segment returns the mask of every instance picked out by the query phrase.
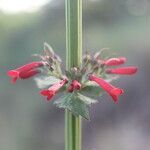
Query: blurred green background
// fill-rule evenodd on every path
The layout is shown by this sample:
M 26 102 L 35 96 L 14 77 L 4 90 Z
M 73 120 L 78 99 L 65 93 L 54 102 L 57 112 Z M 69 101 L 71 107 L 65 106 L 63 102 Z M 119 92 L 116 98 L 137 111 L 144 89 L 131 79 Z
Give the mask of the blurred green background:
M 114 104 L 109 96 L 105 95 L 99 98 L 100 102 L 96 105 L 93 105 L 91 109 L 91 122 L 83 120 L 83 150 L 133 150 L 150 149 L 150 143 L 150 82 L 149 78 L 150 72 L 150 40 L 150 0 L 83 0 L 83 50 L 96 51 L 106 47 L 110 48 L 107 54 L 114 56 L 123 56 L 127 57 L 128 61 L 127 65 L 135 65 L 139 67 L 138 75 L 133 76 L 121 77 L 120 80 L 114 83 L 116 86 L 121 87 L 125 90 L 125 94 L 120 97 L 119 104 Z M 53 0 L 44 6 L 37 11 L 31 13 L 21 12 L 12 14 L 1 11 L 0 14 L 0 98 L 0 150 L 64 150 L 64 111 L 57 108 L 49 102 L 46 102 L 44 98 L 40 96 L 39 91 L 33 79 L 19 81 L 14 85 L 10 84 L 10 79 L 7 75 L 7 71 L 17 67 L 33 60 L 30 56 L 35 53 L 41 53 L 43 48 L 43 43 L 48 42 L 63 59 L 65 63 L 65 4 L 64 0 Z

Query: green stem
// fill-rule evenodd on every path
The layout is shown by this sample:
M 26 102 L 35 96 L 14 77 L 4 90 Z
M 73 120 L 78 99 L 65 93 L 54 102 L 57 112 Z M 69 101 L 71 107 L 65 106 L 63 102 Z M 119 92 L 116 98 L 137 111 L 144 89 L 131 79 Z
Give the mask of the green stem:
M 67 70 L 69 70 L 73 67 L 80 67 L 82 64 L 82 0 L 66 0 L 66 57 L 67 63 L 66 61 Z M 81 116 L 77 117 L 73 115 L 70 111 L 66 110 L 65 115 L 65 135 L 66 133 L 65 140 L 65 150 L 81 150 L 81 126 Z

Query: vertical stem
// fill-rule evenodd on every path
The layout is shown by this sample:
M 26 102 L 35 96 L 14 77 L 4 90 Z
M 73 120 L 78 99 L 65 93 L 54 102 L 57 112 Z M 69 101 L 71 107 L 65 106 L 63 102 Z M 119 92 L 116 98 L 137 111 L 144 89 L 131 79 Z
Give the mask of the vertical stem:
M 75 67 L 81 66 L 82 60 L 82 0 L 66 0 L 66 59 L 67 63 L 66 65 L 68 70 L 70 70 L 70 68 Z M 74 116 L 70 111 L 66 110 L 65 115 L 65 135 L 66 133 L 65 140 L 65 150 L 81 150 L 81 126 L 81 116 L 77 117 Z

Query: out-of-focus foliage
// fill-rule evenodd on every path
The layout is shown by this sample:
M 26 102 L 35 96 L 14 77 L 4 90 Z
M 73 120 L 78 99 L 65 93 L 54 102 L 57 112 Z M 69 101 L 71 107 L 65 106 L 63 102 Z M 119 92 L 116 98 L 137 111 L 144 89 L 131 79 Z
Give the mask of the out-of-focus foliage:
M 119 85 L 125 89 L 125 94 L 121 97 L 118 105 L 112 105 L 111 98 L 103 96 L 100 103 L 91 109 L 91 123 L 84 121 L 83 144 L 84 150 L 134 150 L 149 149 L 150 145 L 150 136 L 149 132 L 150 122 L 150 96 L 149 91 L 150 87 L 149 82 L 150 66 L 149 68 L 150 60 L 150 41 L 150 0 L 83 0 L 83 49 L 93 51 L 106 47 L 110 48 L 110 50 L 106 50 L 107 54 L 116 56 L 116 52 L 123 56 L 124 54 L 128 59 L 130 64 L 134 64 L 139 66 L 139 73 L 136 77 L 128 79 L 123 78 Z M 63 111 L 56 108 L 49 103 L 45 102 L 43 98 L 39 94 L 39 90 L 36 86 L 33 80 L 20 81 L 15 85 L 11 85 L 9 79 L 6 75 L 7 70 L 15 68 L 32 60 L 33 59 L 28 57 L 34 53 L 40 53 L 43 47 L 42 44 L 46 42 L 50 43 L 56 52 L 65 60 L 65 15 L 64 0 L 54 0 L 48 5 L 43 7 L 40 11 L 30 14 L 26 13 L 11 15 L 0 13 L 0 89 L 0 150 L 62 150 L 64 143 L 64 120 Z

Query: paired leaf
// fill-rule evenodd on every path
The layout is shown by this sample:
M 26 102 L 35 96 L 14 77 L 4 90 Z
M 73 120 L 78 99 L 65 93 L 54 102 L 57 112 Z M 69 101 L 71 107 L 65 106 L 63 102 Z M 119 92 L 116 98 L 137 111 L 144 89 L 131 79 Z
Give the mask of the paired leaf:
M 68 93 L 66 94 L 65 94 L 56 101 L 53 103 L 55 104 L 60 108 L 62 108 L 70 110 L 75 116 L 79 116 L 79 115 L 88 120 L 90 119 L 89 112 L 89 105 L 93 103 L 96 103 L 97 101 L 78 93 Z
M 79 93 L 77 93 L 77 97 L 88 105 L 90 105 L 98 102 L 98 101 L 89 97 L 83 95 Z
M 82 88 L 80 93 L 89 97 L 95 98 L 95 99 L 100 96 L 104 94 L 106 92 L 96 84 L 95 83 L 90 81 L 91 82 L 87 82 L 84 86 L 86 86 Z
M 47 76 L 49 77 L 45 76 L 41 76 L 43 77 L 37 77 L 33 79 L 35 80 L 37 85 L 40 89 L 49 87 L 51 85 L 61 81 L 61 80 L 53 76 Z

